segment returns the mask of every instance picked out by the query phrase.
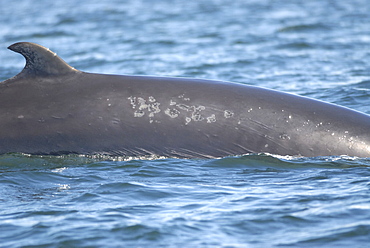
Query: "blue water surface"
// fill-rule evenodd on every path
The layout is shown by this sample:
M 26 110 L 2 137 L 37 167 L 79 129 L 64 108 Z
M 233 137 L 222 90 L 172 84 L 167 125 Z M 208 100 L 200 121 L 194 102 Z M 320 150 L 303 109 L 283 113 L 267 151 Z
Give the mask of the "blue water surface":
M 256 154 L 208 160 L 162 158 L 150 160 L 119 157 L 45 156 L 30 156 L 26 154 L 0 155 L 0 247 L 284 247 L 370 247 L 370 160 L 365 158 L 339 157 L 299 158 L 278 156 L 271 154 Z M 349 107 L 370 114 L 370 5 L 368 0 L 309 0 L 235 0 L 231 1 L 211 0 L 184 1 L 180 0 L 78 0 L 18 0 L 0 2 L 0 82 L 15 75 L 24 68 L 25 58 L 6 49 L 11 44 L 21 41 L 34 42 L 50 48 L 75 68 L 88 72 L 206 78 L 260 86 L 298 94 Z

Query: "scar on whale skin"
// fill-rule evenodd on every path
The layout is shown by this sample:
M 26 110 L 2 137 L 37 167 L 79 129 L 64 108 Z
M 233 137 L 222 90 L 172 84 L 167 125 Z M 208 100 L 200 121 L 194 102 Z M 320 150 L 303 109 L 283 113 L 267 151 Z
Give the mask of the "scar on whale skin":
M 170 109 L 168 108 L 164 111 L 165 113 L 165 114 L 172 118 L 175 118 L 179 116 L 180 112 L 179 110 L 172 108 L 174 109 Z
M 128 98 L 133 109 L 137 109 L 134 112 L 134 117 L 143 117 L 145 114 L 145 109 L 148 113 L 149 118 L 150 117 L 154 117 L 155 115 L 161 111 L 159 105 L 160 107 L 160 103 L 156 101 L 156 100 L 153 96 L 149 96 L 147 100 L 141 97 L 136 97 L 130 96 Z M 154 122 L 151 118 L 150 123 Z
M 206 118 L 207 119 L 207 123 L 211 123 L 216 122 L 216 119 L 215 114 L 212 114 L 212 115 Z
M 233 112 L 229 110 L 225 110 L 224 112 L 224 116 L 225 118 L 229 118 L 233 117 L 234 113 Z

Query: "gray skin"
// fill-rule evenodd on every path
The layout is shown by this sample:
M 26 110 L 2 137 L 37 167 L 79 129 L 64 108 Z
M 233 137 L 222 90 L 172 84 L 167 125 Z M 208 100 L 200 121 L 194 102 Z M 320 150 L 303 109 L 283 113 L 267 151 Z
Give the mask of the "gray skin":
M 125 76 L 96 74 L 81 72 L 71 67 L 51 51 L 37 44 L 22 42 L 11 45 L 9 49 L 23 55 L 26 59 L 26 66 L 18 75 L 0 83 L 0 153 L 21 152 L 31 154 L 99 154 L 129 156 L 160 156 L 184 158 L 211 158 L 252 153 L 265 153 L 313 157 L 318 156 L 345 155 L 363 157 L 370 157 L 370 120 L 369 116 L 347 108 L 299 96 L 262 88 L 227 82 L 193 79 L 140 76 Z

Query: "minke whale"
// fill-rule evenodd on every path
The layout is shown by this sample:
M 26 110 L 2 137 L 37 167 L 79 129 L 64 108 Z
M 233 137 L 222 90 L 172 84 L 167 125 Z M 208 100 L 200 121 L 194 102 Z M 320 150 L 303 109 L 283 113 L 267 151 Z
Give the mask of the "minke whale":
M 144 76 L 94 74 L 80 71 L 70 66 L 54 53 L 45 47 L 30 42 L 20 42 L 7 47 L 25 57 L 26 65 L 19 74 L 0 83 L 0 153 L 21 153 L 43 155 L 81 154 L 85 155 L 140 156 L 159 156 L 179 158 L 213 158 L 254 153 L 264 153 L 307 157 L 344 155 L 360 157 L 370 157 L 370 117 L 365 114 L 340 106 L 296 95 L 243 84 L 209 80 Z

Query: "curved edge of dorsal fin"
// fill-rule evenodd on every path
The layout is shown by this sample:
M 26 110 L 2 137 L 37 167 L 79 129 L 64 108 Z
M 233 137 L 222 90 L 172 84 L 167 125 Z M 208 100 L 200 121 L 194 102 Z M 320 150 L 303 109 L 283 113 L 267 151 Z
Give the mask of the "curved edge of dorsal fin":
M 78 72 L 78 71 L 69 65 L 63 60 L 53 52 L 47 48 L 37 44 L 29 42 L 19 42 L 7 47 L 13 51 L 19 53 L 24 56 L 26 60 L 26 64 L 24 68 L 17 76 L 22 76 L 31 75 L 42 76 L 63 75 Z

